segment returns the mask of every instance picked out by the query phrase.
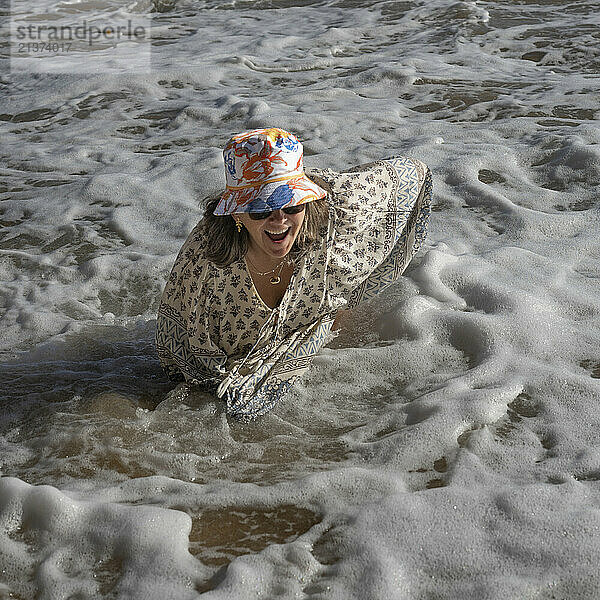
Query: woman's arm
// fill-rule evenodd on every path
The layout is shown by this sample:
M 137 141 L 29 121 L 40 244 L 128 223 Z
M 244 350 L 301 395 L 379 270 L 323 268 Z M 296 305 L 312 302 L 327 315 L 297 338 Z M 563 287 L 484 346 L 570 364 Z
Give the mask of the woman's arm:
M 158 311 L 155 337 L 157 353 L 162 366 L 171 379 L 183 377 L 187 382 L 197 384 L 211 389 L 218 385 L 224 374 L 223 366 L 226 361 L 226 356 L 211 339 L 208 323 L 208 313 L 211 304 L 208 295 L 212 273 L 210 266 L 204 255 L 204 242 L 201 229 L 198 225 L 188 237 L 179 253 L 165 286 Z
M 327 245 L 329 249 L 327 270 L 329 291 L 332 297 L 343 298 L 346 309 L 350 308 L 376 295 L 400 276 L 424 240 L 431 210 L 431 175 L 428 168 L 420 161 L 405 157 L 394 157 L 355 167 L 343 173 L 336 173 L 329 169 L 311 171 L 310 175 L 320 186 L 322 181 L 327 184 L 330 192 L 328 199 L 331 209 L 331 223 Z

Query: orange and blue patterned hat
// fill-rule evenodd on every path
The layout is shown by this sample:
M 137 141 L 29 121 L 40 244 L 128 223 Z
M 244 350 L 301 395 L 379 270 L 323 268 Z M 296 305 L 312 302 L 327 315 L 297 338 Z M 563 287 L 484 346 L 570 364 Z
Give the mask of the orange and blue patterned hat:
M 327 193 L 304 175 L 302 145 L 294 135 L 278 128 L 252 130 L 233 136 L 228 142 L 223 152 L 226 177 L 226 188 L 213 214 L 218 215 L 226 215 L 245 212 L 263 212 L 302 204 L 325 197 Z

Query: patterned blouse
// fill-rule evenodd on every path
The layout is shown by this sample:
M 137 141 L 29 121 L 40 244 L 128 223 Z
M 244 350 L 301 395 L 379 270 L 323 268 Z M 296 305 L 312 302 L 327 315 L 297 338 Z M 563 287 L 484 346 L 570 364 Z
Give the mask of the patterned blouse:
M 329 218 L 319 240 L 296 259 L 294 272 L 279 306 L 271 310 L 257 293 L 244 259 L 221 268 L 205 258 L 206 239 L 199 224 L 191 233 L 179 253 L 163 293 L 157 319 L 156 343 L 159 359 L 169 376 L 216 391 L 218 397 L 226 399 L 227 414 L 243 420 L 252 420 L 270 410 L 310 365 L 313 358 L 330 338 L 330 330 L 338 310 L 352 308 L 376 295 L 400 276 L 425 239 L 431 208 L 432 184 L 429 169 L 420 161 L 404 157 L 394 157 L 355 167 L 345 172 L 315 169 L 305 171 L 309 177 L 328 191 Z

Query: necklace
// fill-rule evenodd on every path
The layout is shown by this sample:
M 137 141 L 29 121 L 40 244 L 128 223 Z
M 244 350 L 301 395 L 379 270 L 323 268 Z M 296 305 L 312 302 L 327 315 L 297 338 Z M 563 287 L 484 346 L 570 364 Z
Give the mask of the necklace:
M 261 272 L 257 271 L 254 265 L 248 256 L 246 255 L 247 260 L 253 268 L 251 270 L 256 274 L 260 276 L 265 276 L 273 273 L 273 277 L 270 277 L 269 281 L 271 285 L 278 285 L 281 281 L 281 274 L 283 267 L 284 263 L 289 260 L 286 257 L 277 265 L 271 270 L 266 272 Z M 279 271 L 277 275 L 274 274 L 279 267 Z

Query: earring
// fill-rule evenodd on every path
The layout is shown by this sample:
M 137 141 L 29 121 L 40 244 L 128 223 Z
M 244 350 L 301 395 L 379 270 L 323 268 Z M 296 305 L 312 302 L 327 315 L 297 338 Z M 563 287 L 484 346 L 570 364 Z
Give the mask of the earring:
M 238 234 L 239 233 L 241 233 L 242 227 L 243 227 L 242 222 L 234 218 L 236 226 Z

